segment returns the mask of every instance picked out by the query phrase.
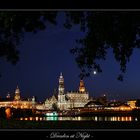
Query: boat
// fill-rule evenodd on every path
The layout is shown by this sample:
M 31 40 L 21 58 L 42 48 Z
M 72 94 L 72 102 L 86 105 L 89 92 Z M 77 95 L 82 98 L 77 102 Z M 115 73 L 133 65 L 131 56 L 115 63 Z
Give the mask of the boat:
M 58 113 L 55 111 L 51 112 L 48 112 L 44 115 L 49 116 L 58 116 Z

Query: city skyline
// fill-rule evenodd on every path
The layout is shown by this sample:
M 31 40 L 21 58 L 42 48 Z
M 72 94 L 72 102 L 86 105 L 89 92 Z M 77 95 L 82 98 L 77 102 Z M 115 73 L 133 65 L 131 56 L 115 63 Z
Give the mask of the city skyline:
M 43 101 L 47 98 L 53 95 L 54 89 L 58 89 L 58 79 L 61 72 L 62 72 L 64 77 L 65 83 L 65 91 L 78 91 L 80 79 L 78 76 L 80 71 L 74 59 L 74 56 L 70 53 L 70 49 L 77 45 L 74 40 L 84 35 L 80 30 L 78 26 L 74 26 L 71 30 L 64 29 L 60 23 L 63 19 L 62 16 L 58 16 L 59 22 L 58 26 L 55 26 L 48 23 L 46 30 L 40 31 L 36 34 L 28 33 L 25 34 L 25 38 L 20 47 L 20 60 L 14 67 L 3 59 L 0 60 L 2 78 L 1 76 L 0 81 L 0 96 L 5 97 L 8 92 L 14 93 L 17 85 L 19 86 L 21 92 L 21 96 L 25 97 L 29 97 L 36 96 L 38 100 Z M 109 99 L 117 99 L 140 98 L 140 87 L 139 85 L 140 79 L 139 80 L 140 63 L 137 61 L 140 60 L 140 51 L 138 50 L 134 51 L 130 61 L 127 66 L 127 70 L 124 76 L 124 82 L 117 81 L 117 77 L 119 73 L 119 64 L 115 61 L 113 57 L 112 50 L 109 50 L 106 61 L 101 61 L 100 63 L 103 69 L 103 73 L 92 74 L 91 76 L 84 79 L 85 86 L 90 96 L 94 97 L 98 97 L 104 94 L 106 94 Z

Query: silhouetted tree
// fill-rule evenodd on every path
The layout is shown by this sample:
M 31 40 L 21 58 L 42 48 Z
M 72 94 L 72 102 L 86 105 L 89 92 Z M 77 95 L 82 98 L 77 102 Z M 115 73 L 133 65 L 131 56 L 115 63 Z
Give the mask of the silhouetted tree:
M 123 75 L 126 71 L 126 66 L 129 61 L 134 49 L 136 48 L 140 48 L 140 36 L 139 38 L 140 32 L 140 11 L 127 11 L 65 11 L 66 16 L 65 19 L 64 28 L 70 29 L 74 25 L 80 25 L 81 32 L 85 32 L 84 38 L 76 39 L 77 46 L 71 49 L 71 53 L 75 55 L 75 57 L 77 64 L 81 70 L 81 74 L 80 75 L 82 79 L 85 76 L 89 76 L 93 69 L 97 70 L 98 72 L 102 72 L 102 69 L 98 61 L 99 60 L 105 60 L 106 58 L 107 51 L 111 48 L 113 52 L 115 60 L 120 64 L 120 74 L 118 78 L 119 80 L 123 80 Z M 46 26 L 46 21 L 56 24 L 57 11 L 47 11 L 21 12 L 13 11 L 11 12 L 5 11 L 0 13 L 0 57 L 6 57 L 9 62 L 15 64 L 19 58 L 19 50 L 17 47 L 23 37 L 25 32 L 36 32 L 39 30 L 44 30 Z
M 1 107 L 0 110 L 0 118 L 6 118 L 5 107 Z
M 46 27 L 45 21 L 46 23 L 46 21 L 50 22 L 54 24 L 56 23 L 54 19 L 55 19 L 56 15 L 56 12 L 44 12 L 40 11 L 36 12 L 20 11 L 0 11 L 0 57 L 6 57 L 7 61 L 9 61 L 13 64 L 16 64 L 19 58 L 19 48 L 18 48 L 20 44 L 24 38 L 24 33 L 27 32 L 31 32 L 35 33 L 40 30 L 44 30 Z
M 140 48 L 140 36 L 139 38 L 140 32 L 140 12 L 124 11 L 117 11 L 119 12 L 113 11 L 105 11 L 89 11 L 85 12 L 67 12 L 67 28 L 71 27 L 72 24 L 80 24 L 82 32 L 86 32 L 86 36 L 83 38 L 76 40 L 79 45 L 72 49 L 71 48 L 71 52 L 76 56 L 76 61 L 82 72 L 81 76 L 90 75 L 90 72 L 94 69 L 95 69 L 99 72 L 103 71 L 102 70 L 100 64 L 96 61 L 101 60 L 105 60 L 108 49 L 111 48 L 114 54 L 115 59 L 120 65 L 120 69 L 121 73 L 118 78 L 119 80 L 123 80 L 123 75 L 126 71 L 126 66 L 127 62 L 129 62 L 131 56 L 134 48 Z

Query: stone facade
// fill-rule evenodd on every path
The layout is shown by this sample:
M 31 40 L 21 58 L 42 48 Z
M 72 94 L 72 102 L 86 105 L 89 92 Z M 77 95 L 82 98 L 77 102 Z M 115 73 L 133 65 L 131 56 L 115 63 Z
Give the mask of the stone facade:
M 72 92 L 66 92 L 65 94 L 64 88 L 65 90 L 64 85 L 64 79 L 62 74 L 61 72 L 59 79 L 59 84 L 57 97 L 54 96 L 54 94 L 51 98 L 47 99 L 46 99 L 45 103 L 45 107 L 49 109 L 52 109 L 54 104 L 56 105 L 58 109 L 62 110 L 66 110 L 76 107 L 85 107 L 83 106 L 89 102 L 89 94 L 86 90 L 86 88 L 85 88 L 83 80 L 80 80 L 79 91 L 75 92 L 71 91 Z

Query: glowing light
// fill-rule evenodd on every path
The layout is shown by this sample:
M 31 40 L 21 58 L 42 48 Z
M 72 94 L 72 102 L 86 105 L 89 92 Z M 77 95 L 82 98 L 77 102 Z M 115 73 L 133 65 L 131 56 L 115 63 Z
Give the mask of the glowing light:
M 118 121 L 121 121 L 120 117 L 118 117 Z
M 8 118 L 12 117 L 11 116 L 11 109 L 9 108 L 8 107 L 5 111 L 7 119 Z
M 38 121 L 39 119 L 39 117 L 35 117 L 35 120 Z
M 28 120 L 28 118 L 25 118 L 25 120 Z
M 79 122 L 81 119 L 81 117 L 78 117 Z
M 30 117 L 29 120 L 33 120 L 33 117 Z
M 46 113 L 46 116 L 57 116 L 59 114 L 56 112 L 50 112 Z
M 47 117 L 47 120 L 52 121 L 57 121 L 58 119 L 58 117 L 54 116 L 56 117 L 53 116 L 49 116 L 51 117 Z
M 93 71 L 93 74 L 96 75 L 98 73 L 95 71 Z
M 95 117 L 95 121 L 98 121 L 98 119 L 96 115 Z
M 137 118 L 135 118 L 135 121 L 137 121 Z

